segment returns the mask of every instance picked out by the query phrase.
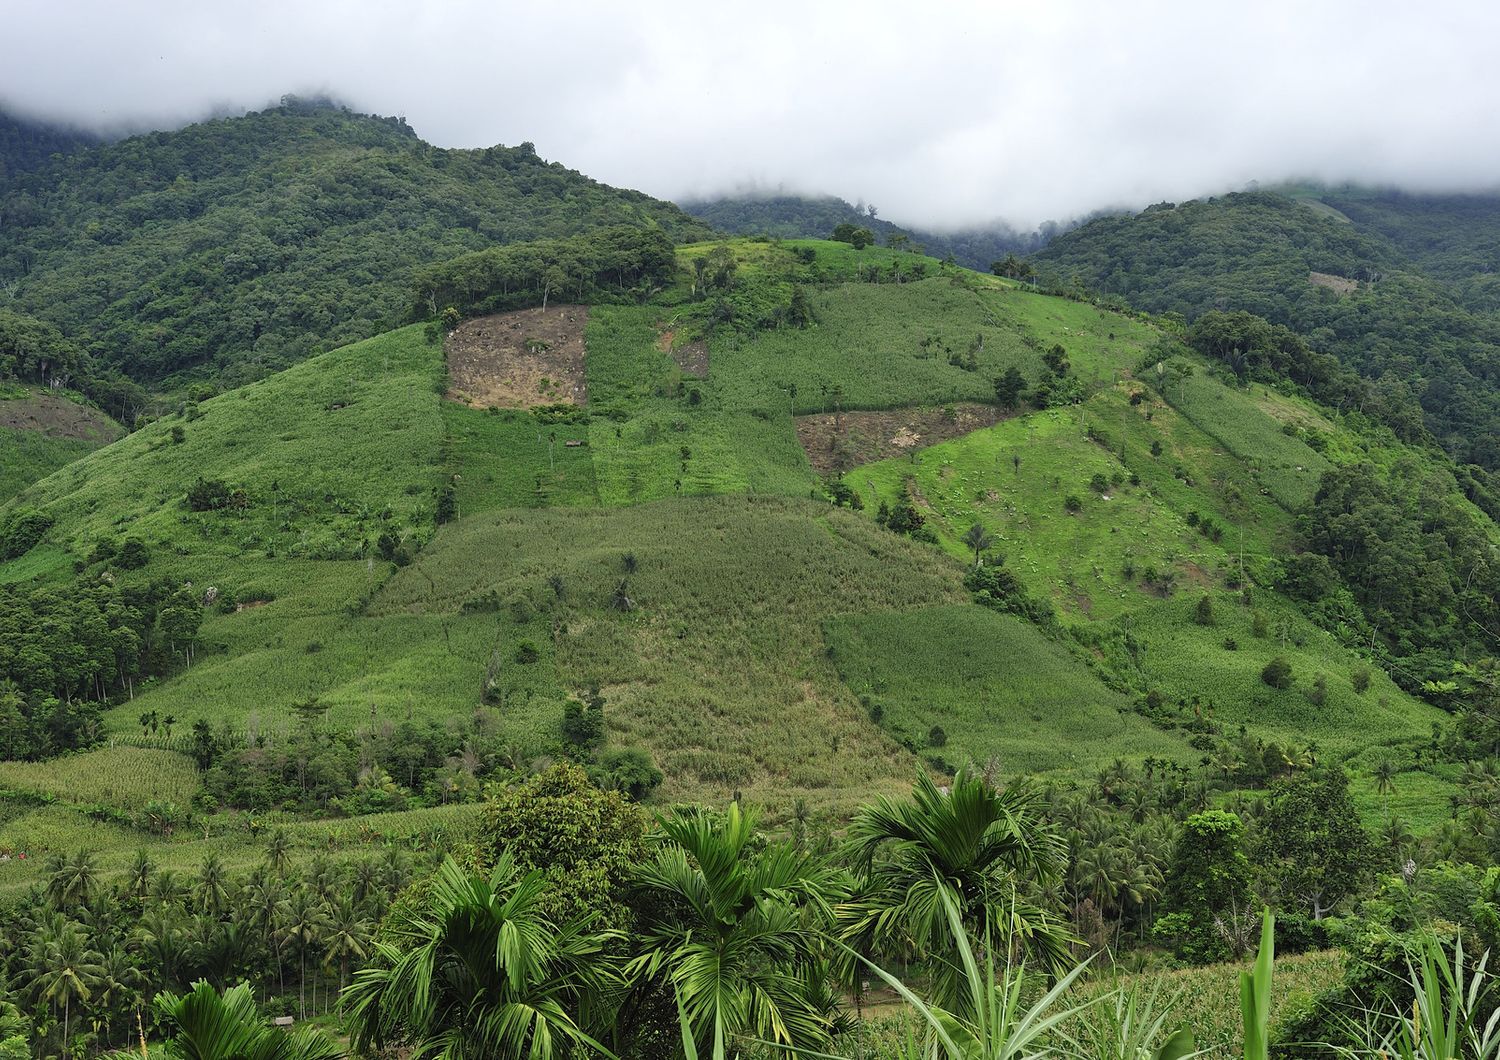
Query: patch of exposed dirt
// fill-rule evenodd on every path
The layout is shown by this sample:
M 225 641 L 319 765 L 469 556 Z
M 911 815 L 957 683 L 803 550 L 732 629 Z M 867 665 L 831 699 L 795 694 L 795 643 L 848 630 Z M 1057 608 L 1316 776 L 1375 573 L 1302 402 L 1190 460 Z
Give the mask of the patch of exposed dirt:
M 49 437 L 86 440 L 105 445 L 124 434 L 121 428 L 100 411 L 78 403 L 58 394 L 34 392 L 23 398 L 0 401 L 0 427 L 36 431 Z
M 1352 293 L 1358 289 L 1360 285 L 1359 281 L 1341 276 L 1313 271 L 1309 273 L 1309 283 L 1313 285 L 1327 288 L 1342 296 Z
M 892 410 L 847 412 L 838 415 L 823 413 L 796 417 L 796 428 L 798 437 L 814 469 L 823 474 L 843 473 L 859 465 L 908 453 L 916 448 L 928 446 L 993 425 L 1006 417 L 1006 413 L 994 406 L 968 403 L 942 407 L 918 407 Z M 951 407 L 953 414 L 950 419 L 943 411 Z
M 583 405 L 587 403 L 584 334 L 589 308 L 578 305 L 549 305 L 545 311 L 537 307 L 463 321 L 448 337 L 445 344 L 449 378 L 448 398 L 475 407 L 527 408 L 560 403 Z
M 667 328 L 660 332 L 657 342 L 657 347 L 661 352 L 669 354 L 685 375 L 701 379 L 707 378 L 709 370 L 709 350 L 706 342 L 696 341 L 676 345 L 676 333 L 674 329 Z

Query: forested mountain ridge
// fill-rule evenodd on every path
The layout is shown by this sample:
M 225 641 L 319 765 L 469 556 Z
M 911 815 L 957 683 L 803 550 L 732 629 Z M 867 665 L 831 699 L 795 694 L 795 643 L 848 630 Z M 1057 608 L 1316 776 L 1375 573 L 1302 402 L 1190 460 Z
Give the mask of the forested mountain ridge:
M 1133 305 L 1152 312 L 1175 312 L 1191 319 L 1211 310 L 1243 310 L 1298 331 L 1314 349 L 1331 354 L 1372 381 L 1386 406 L 1419 406 L 1428 429 L 1459 462 L 1500 467 L 1500 316 L 1425 272 L 1422 262 L 1383 234 L 1376 225 L 1349 221 L 1350 217 L 1373 216 L 1354 206 L 1352 197 L 1329 196 L 1328 204 L 1350 204 L 1349 217 L 1318 201 L 1307 202 L 1270 192 L 1252 192 L 1178 204 L 1161 204 L 1136 214 L 1100 218 L 1056 239 L 1033 260 L 1049 281 L 1122 296 Z
M 950 257 L 960 265 L 984 271 L 1010 253 L 1028 253 L 1040 248 L 1062 228 L 1050 221 L 1032 233 L 1020 232 L 1000 222 L 987 226 L 972 226 L 941 232 L 904 227 L 879 217 L 875 207 L 850 203 L 836 196 L 781 194 L 770 195 L 744 194 L 678 201 L 685 212 L 712 225 L 715 230 L 738 235 L 763 235 L 784 238 L 827 238 L 840 223 L 865 227 L 883 245 L 919 247 L 921 252 L 940 259 Z
M 407 285 L 414 267 L 497 244 L 574 234 L 610 224 L 661 227 L 672 239 L 702 235 L 707 229 L 671 205 L 639 193 L 614 189 L 538 157 L 531 145 L 448 151 L 425 144 L 401 119 L 373 117 L 289 98 L 270 110 L 140 136 L 72 153 L 14 182 L 0 194 L 0 285 L 7 293 L 5 307 L 50 321 L 104 368 L 153 384 L 170 376 L 233 385 L 327 349 L 384 331 L 402 321 Z
M 8 113 L 0 105 L 0 193 L 9 183 L 19 180 L 23 175 L 43 167 L 56 155 L 68 154 L 81 148 L 99 143 L 101 138 L 86 132 L 45 122 L 21 118 Z

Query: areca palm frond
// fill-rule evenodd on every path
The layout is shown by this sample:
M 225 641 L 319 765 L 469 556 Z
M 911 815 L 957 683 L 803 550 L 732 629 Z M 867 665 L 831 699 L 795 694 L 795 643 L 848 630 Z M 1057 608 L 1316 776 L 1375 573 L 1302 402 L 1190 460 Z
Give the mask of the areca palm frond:
M 489 1058 L 533 1057 L 541 1060 L 566 1053 L 568 1045 L 579 1044 L 604 1052 L 586 1031 L 593 1015 L 589 1005 L 607 995 L 618 979 L 601 953 L 613 934 L 592 930 L 590 919 L 554 924 L 538 908 L 547 883 L 541 872 L 521 873 L 508 853 L 503 853 L 490 877 L 470 875 L 449 858 L 434 876 L 426 903 L 398 913 L 386 940 L 375 944 L 375 961 L 357 973 L 342 1003 L 350 1014 L 358 1050 L 405 1042 L 414 1057 Z
M 859 812 L 850 829 L 849 857 L 867 873 L 862 885 L 835 910 L 842 942 L 860 954 L 880 952 L 930 957 L 949 970 L 955 984 L 958 968 L 946 911 L 950 897 L 964 919 L 979 935 L 1017 945 L 1048 966 L 1059 969 L 1068 964 L 1073 937 L 1063 921 L 1028 898 L 1027 887 L 1054 882 L 1066 860 L 1066 842 L 1045 823 L 1039 795 L 1021 787 L 997 790 L 978 776 L 961 770 L 949 792 L 941 792 L 928 776 L 919 776 L 912 798 L 898 802 L 887 798 Z
M 700 812 L 684 812 L 660 821 L 664 840 L 655 857 L 637 870 L 632 887 L 660 912 L 641 927 L 641 954 L 627 966 L 627 975 L 642 981 L 666 976 L 672 983 L 693 1034 L 705 1049 L 723 1049 L 731 1039 L 743 1036 L 803 1049 L 827 1043 L 832 1023 L 818 991 L 809 986 L 808 969 L 819 963 L 818 932 L 808 930 L 808 919 L 825 919 L 831 875 L 819 860 L 788 844 L 774 844 L 755 852 L 748 849 L 754 834 L 754 817 L 733 804 L 722 819 Z
M 186 995 L 159 994 L 154 1002 L 159 1024 L 168 1030 L 167 1051 L 169 1055 L 187 1060 L 337 1060 L 344 1055 L 338 1044 L 324 1033 L 313 1030 L 286 1032 L 267 1026 L 261 1021 L 248 984 L 242 983 L 221 994 L 205 981 L 198 981 Z

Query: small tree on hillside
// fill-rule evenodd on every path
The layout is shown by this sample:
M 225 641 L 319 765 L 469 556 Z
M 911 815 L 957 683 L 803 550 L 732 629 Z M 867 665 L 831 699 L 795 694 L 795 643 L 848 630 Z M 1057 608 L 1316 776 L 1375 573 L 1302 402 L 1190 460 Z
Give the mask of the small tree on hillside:
M 1179 957 L 1199 964 L 1225 959 L 1232 955 L 1233 936 L 1227 939 L 1219 924 L 1242 916 L 1250 909 L 1250 865 L 1243 848 L 1244 822 L 1235 814 L 1220 810 L 1211 810 L 1190 816 L 1184 824 L 1167 872 L 1163 906 L 1169 911 L 1158 920 L 1155 930 L 1158 936 L 1172 941 Z
M 993 546 L 994 540 L 992 536 L 987 533 L 982 525 L 976 522 L 968 529 L 963 538 L 964 544 L 973 551 L 976 569 L 980 564 L 982 554 Z
M 1019 403 L 1021 394 L 1025 386 L 1025 380 L 1018 368 L 1012 365 L 1000 376 L 994 380 L 994 388 L 997 402 L 1003 409 L 1014 409 Z

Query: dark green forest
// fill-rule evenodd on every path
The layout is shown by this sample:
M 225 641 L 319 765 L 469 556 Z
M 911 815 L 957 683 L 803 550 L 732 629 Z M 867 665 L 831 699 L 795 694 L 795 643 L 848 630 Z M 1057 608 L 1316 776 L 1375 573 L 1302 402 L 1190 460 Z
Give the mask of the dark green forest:
M 603 185 L 538 156 L 531 145 L 450 151 L 426 145 L 403 120 L 356 114 L 334 106 L 286 98 L 278 107 L 238 118 L 211 121 L 72 153 L 5 187 L 0 197 L 0 284 L 11 287 L 10 308 L 48 320 L 99 363 L 141 381 L 202 379 L 233 386 L 321 351 L 384 331 L 402 320 L 412 269 L 474 250 L 524 240 L 568 236 L 599 227 L 628 225 L 660 228 L 674 240 L 704 236 L 708 229 L 666 202 Z

